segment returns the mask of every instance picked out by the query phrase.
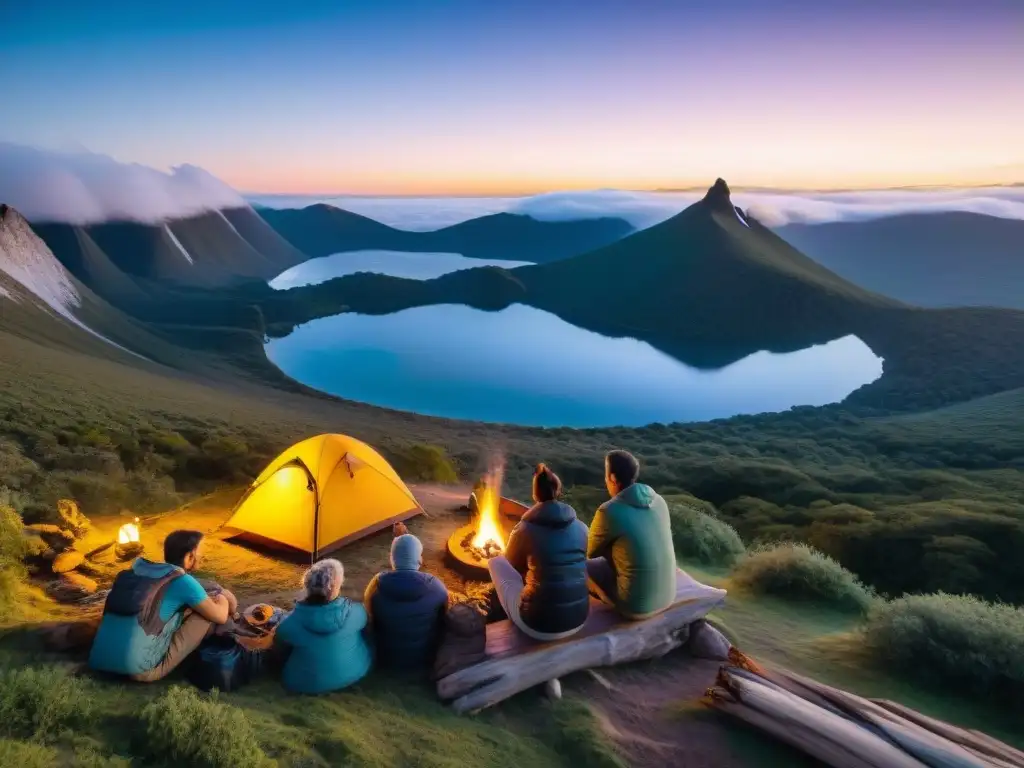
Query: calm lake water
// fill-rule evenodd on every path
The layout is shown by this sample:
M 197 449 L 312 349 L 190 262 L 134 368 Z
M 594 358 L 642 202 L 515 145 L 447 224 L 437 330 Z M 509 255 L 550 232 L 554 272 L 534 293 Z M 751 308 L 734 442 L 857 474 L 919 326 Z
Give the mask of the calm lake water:
M 269 282 L 271 287 L 280 290 L 306 285 L 317 284 L 333 278 L 360 272 L 370 272 L 423 280 L 435 278 L 447 273 L 471 268 L 487 266 L 498 266 L 511 269 L 531 262 L 470 258 L 454 253 L 418 253 L 372 250 L 363 250 L 336 254 L 310 260 L 288 270 Z
M 313 321 L 266 345 L 269 358 L 290 376 L 310 386 L 344 398 L 400 410 L 444 417 L 525 425 L 585 427 L 697 421 L 743 414 L 785 410 L 796 405 L 822 405 L 839 401 L 855 389 L 880 377 L 883 363 L 858 337 L 851 336 L 788 354 L 758 352 L 719 370 L 703 371 L 688 366 L 635 339 L 611 338 L 578 328 L 549 313 L 519 304 L 493 314 L 457 304 L 416 308 L 381 317 L 345 314 Z

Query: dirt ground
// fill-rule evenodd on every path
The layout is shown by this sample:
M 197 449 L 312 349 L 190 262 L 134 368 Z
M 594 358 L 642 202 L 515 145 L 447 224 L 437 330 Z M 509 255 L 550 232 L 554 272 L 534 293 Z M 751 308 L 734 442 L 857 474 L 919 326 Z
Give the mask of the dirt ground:
M 629 765 L 689 768 L 737 768 L 755 765 L 804 765 L 796 754 L 762 760 L 761 743 L 753 751 L 749 747 L 750 734 L 737 730 L 702 708 L 698 700 L 714 681 L 719 663 L 696 660 L 680 652 L 658 661 L 574 675 L 562 681 L 565 693 L 582 697 L 593 708 L 606 732 L 618 743 Z M 286 608 L 292 607 L 309 560 L 210 536 L 205 542 L 201 576 L 214 580 L 235 592 L 242 607 L 262 601 Z M 469 519 L 465 506 L 470 488 L 421 485 L 410 487 L 427 513 L 408 521 L 409 530 L 424 542 L 424 569 L 440 577 L 454 594 L 479 599 L 489 587 L 486 583 L 466 580 L 446 566 L 445 552 L 448 536 Z M 212 534 L 228 518 L 241 490 L 214 494 L 177 511 L 141 521 L 141 538 L 147 556 L 161 560 L 163 538 L 174 529 L 189 528 Z M 344 595 L 359 599 L 372 576 L 387 566 L 392 533 L 388 530 L 349 545 L 334 555 L 345 565 Z M 127 517 L 95 518 L 95 528 L 83 545 L 87 550 L 112 540 Z M 124 564 L 108 563 L 112 574 Z
M 211 495 L 170 513 L 141 520 L 140 538 L 145 548 L 144 555 L 162 561 L 162 543 L 167 534 L 176 529 L 194 529 L 209 534 L 204 543 L 200 576 L 217 582 L 235 593 L 242 607 L 263 601 L 286 608 L 291 607 L 300 588 L 302 575 L 310 563 L 305 556 L 251 545 L 238 540 L 219 540 L 214 531 L 228 519 L 241 491 L 233 490 Z M 411 489 L 425 510 L 424 514 L 407 521 L 408 530 L 420 538 L 424 546 L 424 569 L 440 577 L 454 594 L 475 597 L 483 591 L 485 585 L 464 579 L 444 564 L 448 535 L 468 520 L 468 513 L 463 509 L 471 489 L 456 486 L 410 485 Z M 366 585 L 376 573 L 388 567 L 392 537 L 389 529 L 346 546 L 331 555 L 342 561 L 345 571 L 344 595 L 361 599 Z M 86 551 L 113 540 L 120 525 L 132 519 L 114 516 L 93 519 L 94 529 L 81 545 Z

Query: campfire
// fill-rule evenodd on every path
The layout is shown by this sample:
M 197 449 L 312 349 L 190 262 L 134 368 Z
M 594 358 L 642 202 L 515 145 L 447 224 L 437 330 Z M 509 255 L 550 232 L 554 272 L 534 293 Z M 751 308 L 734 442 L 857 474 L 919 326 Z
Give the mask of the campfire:
M 124 524 L 118 529 L 117 540 L 115 546 L 115 554 L 118 559 L 123 560 L 133 559 L 142 553 L 144 548 L 140 538 L 139 518 L 135 517 L 133 522 Z
M 448 550 L 454 565 L 470 577 L 487 579 L 487 561 L 504 552 L 508 534 L 524 510 L 521 506 L 501 496 L 503 467 L 497 466 L 489 471 L 474 490 L 475 508 L 470 522 L 456 530 L 449 539 Z
M 118 532 L 118 544 L 125 545 L 125 544 L 136 543 L 140 541 L 140 536 L 139 529 L 137 524 L 139 519 L 135 517 L 135 523 L 127 523 L 121 526 Z

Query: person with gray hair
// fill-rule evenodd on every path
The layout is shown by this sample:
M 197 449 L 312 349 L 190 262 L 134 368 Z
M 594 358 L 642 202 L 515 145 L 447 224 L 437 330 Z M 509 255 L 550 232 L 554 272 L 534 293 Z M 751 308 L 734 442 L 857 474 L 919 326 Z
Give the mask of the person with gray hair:
M 344 578 L 344 566 L 336 559 L 326 559 L 315 563 L 306 571 L 302 579 L 303 593 L 293 612 L 282 621 L 275 635 L 275 641 L 287 655 L 283 675 L 283 684 L 291 692 L 307 694 L 326 693 L 344 688 L 358 681 L 368 673 L 372 665 L 372 653 L 364 634 L 368 618 L 364 606 L 341 595 Z

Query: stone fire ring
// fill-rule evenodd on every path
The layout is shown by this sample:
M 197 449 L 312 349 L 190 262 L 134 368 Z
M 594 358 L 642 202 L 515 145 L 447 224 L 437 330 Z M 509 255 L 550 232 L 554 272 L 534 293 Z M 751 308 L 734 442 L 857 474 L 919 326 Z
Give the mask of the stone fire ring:
M 477 524 L 476 515 L 471 521 L 455 530 L 450 536 L 447 543 L 447 561 L 449 566 L 466 578 L 483 581 L 490 581 L 490 576 L 487 566 L 488 559 L 472 549 L 470 542 L 476 532 Z M 527 509 L 525 504 L 503 497 L 499 499 L 498 523 L 502 531 L 502 539 L 506 542 L 512 529 Z
M 470 541 L 476 533 L 476 522 L 473 521 L 456 529 L 450 536 L 447 543 L 447 552 L 448 564 L 456 571 L 467 578 L 476 580 L 487 581 L 490 577 L 487 565 L 488 558 L 483 557 L 470 546 Z

